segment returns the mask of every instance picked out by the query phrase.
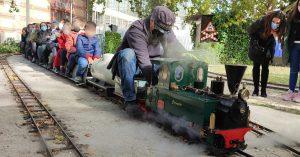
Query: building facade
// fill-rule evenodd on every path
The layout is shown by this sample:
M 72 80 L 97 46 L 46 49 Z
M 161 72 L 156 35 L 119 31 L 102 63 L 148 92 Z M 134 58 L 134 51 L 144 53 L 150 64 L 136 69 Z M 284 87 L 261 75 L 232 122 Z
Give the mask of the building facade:
M 119 2 L 116 0 L 107 0 L 105 8 L 101 5 L 95 4 L 93 10 L 94 11 L 93 16 L 93 20 L 97 25 L 97 33 L 102 35 L 105 31 L 109 30 L 109 26 L 110 24 L 117 25 L 118 27 L 118 32 L 122 34 L 120 35 L 124 35 L 124 34 L 133 21 L 137 20 L 138 19 L 137 15 L 130 10 L 130 5 L 128 1 L 126 0 L 121 1 L 123 2 Z M 104 9 L 104 14 L 103 12 Z
M 9 12 L 10 8 L 10 0 L 0 0 L 0 42 L 2 42 L 8 38 L 13 38 L 17 40 L 20 40 L 21 29 L 30 23 L 50 22 L 51 21 L 56 20 L 58 21 L 64 18 L 71 19 L 71 17 L 80 19 L 85 20 L 87 13 L 86 5 L 87 7 L 87 0 L 15 0 L 16 5 L 19 10 L 20 11 L 11 13 Z M 72 15 L 71 13 L 72 10 Z
M 107 0 L 106 3 L 106 7 L 104 8 L 103 6 L 95 4 L 93 10 L 94 11 L 93 16 L 93 21 L 96 22 L 97 26 L 97 33 L 100 34 L 104 34 L 105 31 L 109 30 L 109 29 L 108 25 L 113 24 L 118 26 L 118 32 L 123 36 L 131 24 L 134 21 L 139 19 L 137 15 L 130 10 L 130 4 L 128 0 L 124 0 L 121 2 L 116 1 L 118 0 Z M 178 16 L 176 18 L 176 22 L 173 30 L 177 38 L 187 50 L 191 50 L 193 48 L 193 44 L 190 36 L 190 32 L 192 28 L 191 24 L 186 24 L 184 21 L 184 17 L 187 13 L 182 7 L 179 12 L 177 12 Z M 102 13 L 105 8 L 104 14 L 100 14 Z

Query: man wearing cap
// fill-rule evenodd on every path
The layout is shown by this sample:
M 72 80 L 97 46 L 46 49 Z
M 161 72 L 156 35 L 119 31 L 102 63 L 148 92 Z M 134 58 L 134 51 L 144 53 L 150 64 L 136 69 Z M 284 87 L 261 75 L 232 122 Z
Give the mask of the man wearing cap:
M 167 8 L 163 6 L 156 6 L 153 10 L 150 16 L 142 20 L 138 20 L 132 23 L 132 24 L 125 34 L 122 42 L 117 52 L 111 61 L 107 68 L 112 69 L 113 79 L 116 74 L 121 78 L 121 82 L 122 92 L 125 99 L 126 110 L 130 115 L 135 116 L 139 116 L 140 112 L 139 108 L 136 102 L 136 97 L 134 85 L 134 77 L 140 70 L 147 81 L 149 85 L 153 84 L 152 77 L 153 79 L 155 74 L 156 76 L 155 67 L 151 62 L 151 58 L 167 56 L 166 55 L 171 52 L 173 56 L 175 54 L 173 53 L 186 51 L 183 47 L 178 41 L 173 33 L 172 28 L 175 22 L 175 16 L 173 12 Z

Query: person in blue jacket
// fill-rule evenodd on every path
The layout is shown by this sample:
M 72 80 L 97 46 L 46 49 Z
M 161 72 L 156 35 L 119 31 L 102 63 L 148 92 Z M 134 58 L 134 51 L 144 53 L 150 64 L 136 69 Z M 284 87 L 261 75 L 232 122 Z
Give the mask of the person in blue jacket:
M 87 22 L 84 29 L 85 29 L 85 33 L 80 35 L 78 35 L 76 45 L 77 52 L 78 58 L 78 68 L 76 74 L 75 81 L 79 83 L 82 83 L 83 81 L 83 76 L 88 65 L 89 64 L 91 64 L 96 61 L 99 60 L 102 54 L 102 50 L 100 48 L 99 41 L 97 37 L 96 35 L 95 37 L 96 29 L 96 25 L 94 22 L 88 21 L 90 22 Z

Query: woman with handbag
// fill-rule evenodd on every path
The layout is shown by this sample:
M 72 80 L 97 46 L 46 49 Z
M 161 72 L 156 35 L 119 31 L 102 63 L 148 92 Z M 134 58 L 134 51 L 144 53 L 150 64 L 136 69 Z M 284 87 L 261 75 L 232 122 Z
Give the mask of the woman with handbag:
M 284 14 L 280 11 L 272 11 L 260 19 L 256 21 L 248 28 L 248 32 L 250 37 L 250 42 L 248 56 L 253 62 L 253 76 L 254 90 L 252 96 L 259 96 L 259 88 L 260 76 L 261 78 L 261 97 L 267 97 L 266 89 L 268 80 L 269 72 L 269 64 L 271 63 L 274 56 L 276 40 L 275 37 L 283 46 L 283 36 L 285 31 L 286 19 Z M 260 75 L 260 66 L 262 66 L 262 71 Z
M 286 43 L 287 52 L 289 52 L 290 70 L 289 91 L 284 95 L 283 100 L 290 101 L 300 102 L 300 89 L 297 94 L 293 92 L 295 92 L 296 84 L 298 79 L 298 75 L 300 68 L 300 17 L 300 0 L 298 0 L 292 11 L 290 13 L 288 17 L 288 21 L 287 38 Z

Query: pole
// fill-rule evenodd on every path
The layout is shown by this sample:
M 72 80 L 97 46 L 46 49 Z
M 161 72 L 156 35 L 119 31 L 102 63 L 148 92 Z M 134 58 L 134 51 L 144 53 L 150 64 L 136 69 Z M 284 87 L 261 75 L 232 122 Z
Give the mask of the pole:
M 30 4 L 29 0 L 26 0 L 26 25 L 28 25 L 30 20 Z
M 70 11 L 70 21 L 72 25 L 73 21 L 73 0 L 71 0 L 71 4 L 70 8 L 71 6 Z

